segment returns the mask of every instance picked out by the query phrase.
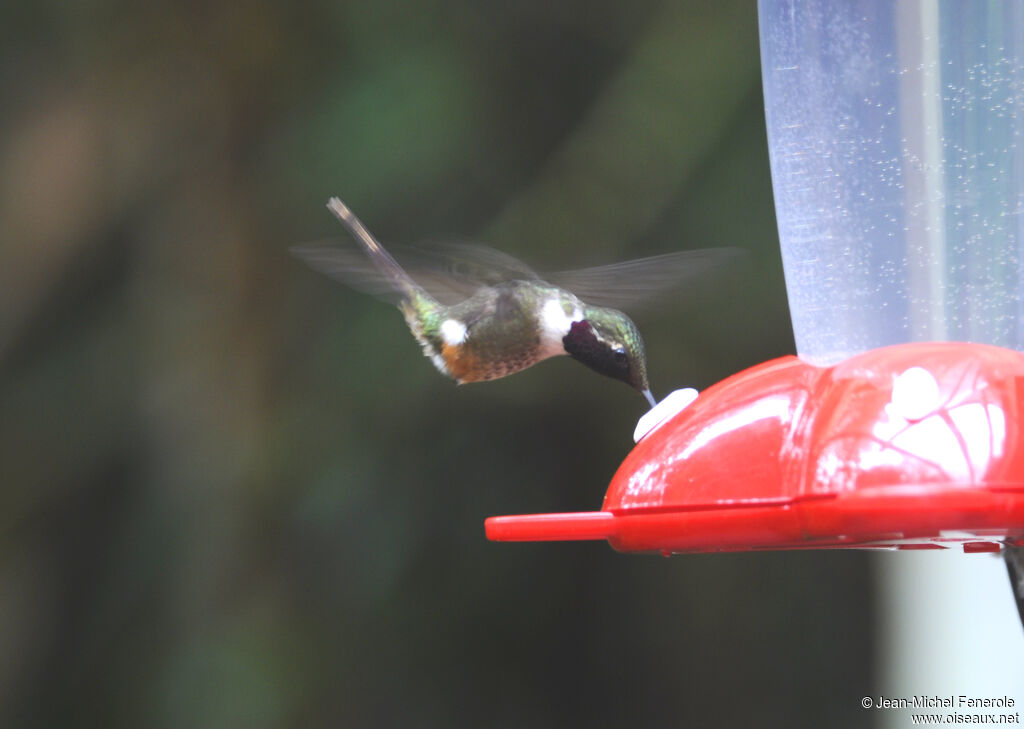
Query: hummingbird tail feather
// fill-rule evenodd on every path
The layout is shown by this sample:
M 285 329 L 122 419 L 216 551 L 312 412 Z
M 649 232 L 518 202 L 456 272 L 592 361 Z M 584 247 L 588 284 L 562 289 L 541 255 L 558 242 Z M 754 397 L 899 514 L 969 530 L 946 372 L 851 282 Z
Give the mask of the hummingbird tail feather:
M 326 206 L 352 234 L 364 248 L 375 265 L 390 281 L 397 291 L 407 298 L 415 300 L 425 295 L 422 290 L 405 271 L 397 261 L 391 256 L 347 206 L 338 197 L 332 197 Z

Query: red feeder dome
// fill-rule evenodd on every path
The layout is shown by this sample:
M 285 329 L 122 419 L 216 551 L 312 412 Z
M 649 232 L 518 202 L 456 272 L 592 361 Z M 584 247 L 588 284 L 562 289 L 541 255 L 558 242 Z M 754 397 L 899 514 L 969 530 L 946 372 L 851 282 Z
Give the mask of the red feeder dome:
M 833 367 L 816 367 L 791 356 L 770 361 L 733 376 L 707 389 L 690 405 L 645 436 L 624 461 L 611 481 L 601 511 L 497 517 L 486 520 L 487 537 L 497 541 L 530 541 L 606 539 L 619 551 L 701 552 L 770 549 L 857 547 L 923 549 L 961 545 L 965 551 L 998 551 L 1003 543 L 1024 544 L 1024 436 L 1019 421 L 1024 405 L 1024 354 L 988 345 L 956 343 L 916 343 L 888 347 L 857 355 Z

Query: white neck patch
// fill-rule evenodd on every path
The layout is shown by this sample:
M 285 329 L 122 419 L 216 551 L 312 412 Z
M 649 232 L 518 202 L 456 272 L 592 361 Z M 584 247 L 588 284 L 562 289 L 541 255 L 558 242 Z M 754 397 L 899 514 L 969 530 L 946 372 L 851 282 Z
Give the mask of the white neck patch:
M 574 303 L 571 314 L 567 314 L 561 299 L 556 297 L 546 301 L 541 309 L 539 320 L 542 352 L 547 356 L 551 356 L 565 353 L 562 339 L 569 333 L 572 323 L 583 320 L 583 313 L 581 307 Z

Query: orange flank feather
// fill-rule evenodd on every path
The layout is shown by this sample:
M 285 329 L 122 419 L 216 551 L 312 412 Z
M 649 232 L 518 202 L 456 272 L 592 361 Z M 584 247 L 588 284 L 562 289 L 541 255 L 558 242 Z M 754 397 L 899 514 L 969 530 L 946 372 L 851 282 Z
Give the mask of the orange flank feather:
M 465 346 L 444 344 L 441 353 L 449 375 L 461 383 L 473 382 L 481 379 L 482 368 L 478 359 L 471 354 Z

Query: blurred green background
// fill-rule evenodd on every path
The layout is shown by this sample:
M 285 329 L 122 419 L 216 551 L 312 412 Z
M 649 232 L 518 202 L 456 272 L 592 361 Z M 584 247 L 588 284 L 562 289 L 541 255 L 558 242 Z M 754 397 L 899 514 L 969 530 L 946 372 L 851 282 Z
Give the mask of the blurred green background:
M 52 2 L 5 4 L 0 54 L 0 727 L 388 727 L 851 726 L 865 723 L 855 705 L 870 688 L 872 590 L 864 556 L 830 552 L 651 557 L 619 555 L 603 543 L 497 545 L 484 540 L 483 520 L 492 514 L 597 509 L 645 404 L 636 393 L 562 358 L 501 381 L 457 388 L 432 370 L 395 310 L 314 273 L 288 254 L 291 244 L 344 235 L 323 204 L 338 194 L 385 243 L 451 237 L 486 242 L 544 269 L 591 265 L 681 249 L 736 245 L 749 252 L 742 266 L 633 314 L 647 341 L 654 392 L 707 384 L 793 348 L 777 246 L 761 100 L 755 3 L 425 0 L 398 3 L 240 0 L 178 3 Z

